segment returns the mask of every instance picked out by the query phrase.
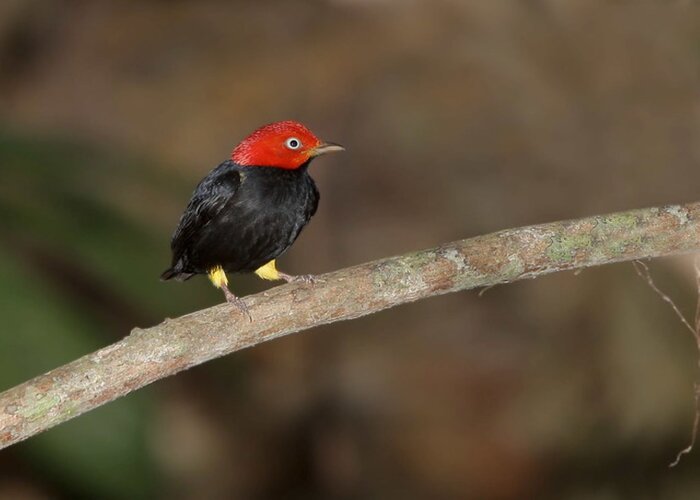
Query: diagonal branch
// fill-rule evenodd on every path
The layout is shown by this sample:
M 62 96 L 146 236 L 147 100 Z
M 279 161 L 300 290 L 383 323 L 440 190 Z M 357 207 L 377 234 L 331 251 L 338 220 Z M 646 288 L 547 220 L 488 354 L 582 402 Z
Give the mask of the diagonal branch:
M 130 335 L 118 342 L 8 390 L 0 394 L 0 448 L 13 444 L 155 381 L 206 361 L 285 335 L 328 323 L 355 318 L 424 298 L 456 291 L 494 285 L 556 272 L 618 262 L 700 251 L 700 202 L 632 211 L 508 230 L 450 243 L 431 249 L 376 261 L 326 274 L 315 285 L 284 285 L 245 299 L 253 318 L 252 323 L 236 309 L 224 304 L 166 321 L 148 329 L 134 329 Z

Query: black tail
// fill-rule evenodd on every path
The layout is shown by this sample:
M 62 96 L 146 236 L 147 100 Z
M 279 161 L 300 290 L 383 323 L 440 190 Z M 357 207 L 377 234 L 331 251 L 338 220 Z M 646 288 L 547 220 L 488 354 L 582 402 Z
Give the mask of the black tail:
M 179 281 L 183 281 L 188 279 L 192 277 L 195 273 L 182 272 L 174 268 L 170 268 L 162 273 L 160 277 L 161 281 L 166 281 L 171 279 L 175 279 Z

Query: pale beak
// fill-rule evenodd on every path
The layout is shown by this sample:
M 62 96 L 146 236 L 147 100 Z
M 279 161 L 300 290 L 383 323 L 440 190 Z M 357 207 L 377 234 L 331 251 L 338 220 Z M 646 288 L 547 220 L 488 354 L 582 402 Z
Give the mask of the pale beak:
M 315 147 L 311 152 L 311 156 L 319 156 L 324 154 L 338 152 L 346 150 L 344 147 L 338 144 L 330 142 L 324 142 Z

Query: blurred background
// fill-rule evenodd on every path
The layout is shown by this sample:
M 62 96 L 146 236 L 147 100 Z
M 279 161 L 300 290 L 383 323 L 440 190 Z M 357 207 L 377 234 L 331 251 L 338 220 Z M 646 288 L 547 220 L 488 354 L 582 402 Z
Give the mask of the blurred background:
M 200 277 L 184 284 L 158 282 L 169 261 L 169 238 L 196 182 L 229 154 L 240 138 L 264 123 L 288 118 L 303 121 L 322 138 L 344 144 L 348 151 L 311 166 L 322 196 L 319 212 L 281 264 L 290 273 L 319 273 L 508 227 L 699 199 L 700 173 L 700 7 L 693 1 L 494 0 L 489 2 L 368 0 L 264 1 L 155 1 L 3 0 L 0 11 L 0 390 L 14 385 L 123 337 L 132 329 L 218 303 L 223 297 Z M 676 469 L 666 467 L 690 439 L 698 358 L 693 338 L 628 263 L 496 287 L 437 298 L 270 342 L 179 374 L 0 453 L 0 498 L 351 499 L 605 499 L 700 498 L 700 450 L 685 458 Z M 657 283 L 690 314 L 697 300 L 691 258 L 657 260 L 650 264 Z M 255 293 L 271 285 L 242 276 L 232 285 L 240 294 Z

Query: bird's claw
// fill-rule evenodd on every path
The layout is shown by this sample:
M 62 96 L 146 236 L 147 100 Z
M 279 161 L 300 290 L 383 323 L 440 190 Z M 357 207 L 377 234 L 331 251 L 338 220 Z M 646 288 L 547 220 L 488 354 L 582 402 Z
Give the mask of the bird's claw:
M 313 275 L 309 274 L 307 275 L 300 275 L 295 277 L 293 281 L 295 282 L 299 282 L 308 284 L 312 284 L 318 282 L 318 278 Z
M 313 284 L 322 281 L 315 276 L 310 274 L 304 275 L 296 275 L 296 276 L 280 273 L 280 277 L 289 283 L 298 283 Z
M 248 307 L 246 303 L 240 298 L 236 296 L 232 293 L 226 290 L 225 292 L 226 301 L 230 304 L 234 306 L 241 312 L 247 316 L 250 322 L 252 322 L 252 316 Z
M 252 316 L 248 307 L 246 303 L 240 298 L 237 297 L 232 300 L 227 301 L 237 308 L 241 312 L 247 316 L 249 322 L 253 322 Z

